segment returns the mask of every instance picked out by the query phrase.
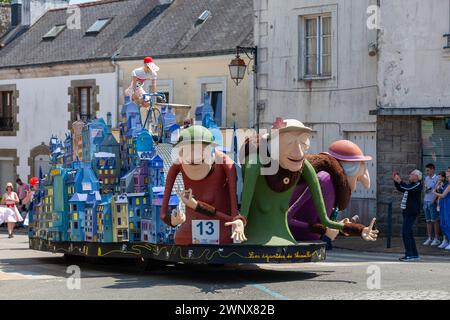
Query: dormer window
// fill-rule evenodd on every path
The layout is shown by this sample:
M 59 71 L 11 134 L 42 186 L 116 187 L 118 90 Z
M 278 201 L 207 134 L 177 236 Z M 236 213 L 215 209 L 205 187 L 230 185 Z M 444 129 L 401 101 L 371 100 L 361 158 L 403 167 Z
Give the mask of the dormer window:
M 53 27 L 42 37 L 45 40 L 52 40 L 56 38 L 66 27 L 65 23 L 64 25 L 57 25 Z
M 86 34 L 97 34 L 106 27 L 106 25 L 113 19 L 111 18 L 104 18 L 102 19 L 98 19 L 86 32 Z
M 197 20 L 195 24 L 196 26 L 204 23 L 209 17 L 210 19 L 211 13 L 211 12 L 212 11 L 206 10 L 197 18 Z

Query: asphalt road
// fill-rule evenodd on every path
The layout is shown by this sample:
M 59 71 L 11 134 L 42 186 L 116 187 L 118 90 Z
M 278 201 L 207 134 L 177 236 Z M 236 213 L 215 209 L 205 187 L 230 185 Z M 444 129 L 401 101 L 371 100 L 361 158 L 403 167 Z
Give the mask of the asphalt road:
M 421 262 L 413 263 L 402 263 L 398 261 L 398 255 L 335 250 L 329 253 L 326 262 L 308 264 L 233 266 L 222 267 L 182 265 L 173 266 L 159 265 L 148 271 L 140 271 L 131 261 L 66 261 L 62 255 L 29 250 L 26 235 L 16 235 L 14 239 L 8 239 L 6 234 L 0 234 L 0 299 L 172 299 L 215 299 L 219 300 L 270 299 L 412 299 L 450 299 L 450 258 L 442 257 L 423 257 Z M 67 273 L 69 265 L 78 265 L 81 276 L 79 280 L 72 273 Z

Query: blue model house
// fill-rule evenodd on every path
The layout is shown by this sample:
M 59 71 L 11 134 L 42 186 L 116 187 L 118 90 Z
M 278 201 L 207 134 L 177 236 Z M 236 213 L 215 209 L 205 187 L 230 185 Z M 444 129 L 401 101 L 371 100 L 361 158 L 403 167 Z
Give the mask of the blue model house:
M 102 202 L 96 206 L 97 220 L 97 242 L 106 243 L 113 243 L 113 223 L 112 218 L 113 220 L 112 205 L 112 195 L 108 195 L 102 196 Z
M 153 195 L 152 200 L 152 208 L 150 212 L 146 212 L 145 218 L 142 219 L 141 226 L 142 232 L 141 239 L 143 242 L 147 242 L 160 244 L 164 243 L 169 244 L 173 243 L 174 238 L 174 234 L 176 229 L 168 226 L 160 219 L 160 213 L 163 199 L 164 191 L 164 187 L 153 187 L 152 191 Z M 178 197 L 174 194 L 172 194 L 169 203 L 169 212 L 172 212 L 172 210 L 176 209 L 179 203 Z
M 128 204 L 128 213 L 129 235 L 129 241 L 134 242 L 141 240 L 141 223 L 142 215 L 146 207 L 150 206 L 149 200 L 148 193 L 131 193 L 127 194 Z
M 99 191 L 95 191 L 88 194 L 85 204 L 85 213 L 84 228 L 85 242 L 97 242 L 97 204 L 102 202 L 102 201 Z
M 60 166 L 51 169 L 50 172 L 51 181 L 53 182 L 52 219 L 48 229 L 48 239 L 54 241 L 67 241 L 69 240 L 67 231 L 69 226 L 69 220 L 67 214 L 69 210 L 68 195 L 68 190 L 66 187 L 67 171 L 68 170 Z M 57 190 L 60 192 L 53 192 Z
M 121 112 L 120 135 L 120 148 L 122 165 L 121 168 L 122 173 L 126 173 L 133 169 L 135 165 L 135 159 L 137 154 L 135 145 L 136 139 L 133 139 L 136 137 L 137 133 L 141 132 L 142 126 L 141 122 L 141 118 L 139 108 L 134 102 L 130 101 L 129 97 L 125 97 L 125 103 L 122 108 Z
M 103 119 L 94 119 L 86 124 L 82 129 L 83 151 L 83 161 L 91 161 L 94 159 L 94 155 L 97 151 L 100 145 L 103 141 L 107 135 L 109 129 L 107 125 Z

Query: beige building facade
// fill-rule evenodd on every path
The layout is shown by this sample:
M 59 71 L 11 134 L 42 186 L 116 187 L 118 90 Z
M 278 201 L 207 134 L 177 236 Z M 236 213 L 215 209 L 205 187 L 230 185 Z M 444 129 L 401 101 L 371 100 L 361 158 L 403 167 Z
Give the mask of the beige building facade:
M 228 65 L 235 55 L 231 55 L 191 57 L 164 59 L 159 59 L 155 58 L 155 62 L 160 68 L 158 75 L 157 87 L 158 91 L 168 94 L 169 103 L 187 105 L 191 106 L 189 117 L 194 119 L 195 115 L 195 108 L 203 102 L 203 95 L 206 93 L 220 93 L 221 100 L 222 122 L 217 124 L 221 127 L 227 128 L 232 127 L 235 118 L 238 127 L 249 127 L 249 107 L 252 103 L 251 98 L 252 79 L 251 75 L 247 74 L 242 82 L 237 87 L 230 77 Z M 142 66 L 142 60 L 125 60 L 123 61 L 118 61 L 120 85 L 119 101 L 122 104 L 124 100 L 124 92 L 129 86 L 131 82 L 131 74 L 134 69 Z M 146 91 L 149 91 L 149 87 L 150 83 L 146 83 Z

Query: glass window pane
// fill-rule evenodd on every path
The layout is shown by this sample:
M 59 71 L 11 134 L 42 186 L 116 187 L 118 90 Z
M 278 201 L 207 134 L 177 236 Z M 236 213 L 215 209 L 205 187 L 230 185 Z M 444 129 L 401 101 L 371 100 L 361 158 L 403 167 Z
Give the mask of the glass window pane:
M 312 55 L 308 57 L 306 59 L 306 75 L 317 75 L 317 55 Z
M 331 76 L 331 55 L 324 55 L 326 56 L 322 56 L 322 75 L 325 76 Z
M 322 35 L 331 35 L 331 17 L 322 17 Z
M 317 54 L 317 37 L 311 37 L 313 38 L 308 38 L 306 41 L 306 55 L 309 56 L 309 55 L 313 55 Z
M 323 37 L 322 42 L 322 54 L 325 55 L 331 54 L 331 37 L 329 36 L 325 36 L 327 37 Z
M 53 39 L 57 36 L 65 29 L 65 25 L 57 25 L 53 27 L 42 37 L 45 39 Z
M 306 19 L 306 35 L 307 37 L 312 36 L 317 36 L 317 18 L 312 18 L 314 19 Z
M 80 91 L 80 108 L 81 114 L 82 116 L 86 116 L 87 114 L 88 94 L 88 89 L 86 88 L 81 88 Z
M 85 32 L 88 33 L 97 33 L 101 31 L 106 25 L 109 22 L 110 18 L 105 18 L 107 19 L 99 19 Z

